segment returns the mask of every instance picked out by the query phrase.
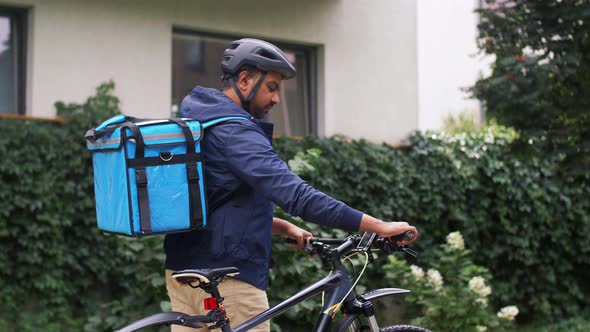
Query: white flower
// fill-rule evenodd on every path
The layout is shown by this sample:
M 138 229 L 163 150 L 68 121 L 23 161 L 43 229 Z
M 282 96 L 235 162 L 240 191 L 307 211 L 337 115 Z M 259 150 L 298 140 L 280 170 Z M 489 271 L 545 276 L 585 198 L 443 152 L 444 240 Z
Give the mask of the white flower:
M 490 295 L 492 291 L 490 287 L 485 284 L 485 280 L 482 276 L 477 276 L 472 278 L 469 282 L 469 289 L 484 298 Z
M 423 269 L 417 266 L 413 265 L 410 266 L 412 276 L 417 280 L 422 280 L 424 276 L 424 272 Z
M 490 287 L 488 286 L 486 286 L 482 288 L 479 293 L 480 296 L 485 297 L 489 296 L 492 292 Z
M 485 307 L 486 305 L 487 307 L 488 302 L 487 298 L 482 297 L 475 299 L 475 303 L 480 304 Z
M 443 285 L 443 279 L 439 271 L 433 269 L 429 269 L 427 272 L 427 279 L 430 284 L 434 286 L 435 290 L 441 290 Z
M 484 278 L 480 276 L 475 276 L 477 277 L 473 277 L 469 282 L 469 288 L 473 291 L 475 292 L 480 289 L 484 287 L 485 287 L 485 280 Z
M 446 239 L 447 243 L 452 249 L 459 250 L 463 250 L 464 248 L 464 240 L 460 232 L 456 231 L 458 232 L 453 232 L 447 235 Z
M 477 331 L 479 332 L 483 332 L 487 331 L 487 327 L 485 326 L 477 325 L 479 326 L 476 326 Z
M 499 318 L 508 320 L 512 321 L 518 315 L 519 311 L 517 307 L 515 306 L 508 306 L 503 308 L 496 314 Z

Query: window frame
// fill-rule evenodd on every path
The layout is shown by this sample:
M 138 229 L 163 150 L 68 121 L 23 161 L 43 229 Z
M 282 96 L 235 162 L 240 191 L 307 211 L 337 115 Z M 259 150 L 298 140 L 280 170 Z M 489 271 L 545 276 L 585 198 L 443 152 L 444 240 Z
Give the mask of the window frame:
M 26 97 L 27 77 L 26 75 L 28 55 L 28 51 L 27 47 L 28 43 L 28 9 L 20 7 L 10 7 L 0 5 L 0 16 L 9 17 L 11 21 L 11 33 L 16 34 L 15 41 L 15 48 L 17 63 L 15 70 L 16 74 L 15 76 L 17 80 L 15 86 L 17 90 L 14 109 L 16 112 L 7 114 L 25 115 L 27 114 L 26 103 Z
M 233 40 L 244 38 L 259 38 L 269 42 L 282 49 L 286 49 L 302 53 L 308 65 L 306 74 L 307 80 L 306 89 L 303 91 L 304 99 L 308 112 L 307 130 L 311 136 L 318 136 L 318 78 L 318 46 L 313 45 L 297 44 L 285 42 L 265 37 L 259 37 L 248 35 L 231 34 L 193 29 L 173 26 L 172 31 L 172 41 L 175 34 L 214 38 Z

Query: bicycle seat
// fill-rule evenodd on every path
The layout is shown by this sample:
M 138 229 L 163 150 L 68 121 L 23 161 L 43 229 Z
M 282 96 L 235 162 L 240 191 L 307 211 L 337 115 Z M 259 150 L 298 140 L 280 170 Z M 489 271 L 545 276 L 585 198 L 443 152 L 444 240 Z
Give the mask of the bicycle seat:
M 235 267 L 222 267 L 224 268 L 206 269 L 190 269 L 173 272 L 171 277 L 181 284 L 191 284 L 197 281 L 204 283 L 210 283 L 211 281 L 215 281 L 223 277 L 227 276 L 231 277 L 239 274 L 239 269 Z

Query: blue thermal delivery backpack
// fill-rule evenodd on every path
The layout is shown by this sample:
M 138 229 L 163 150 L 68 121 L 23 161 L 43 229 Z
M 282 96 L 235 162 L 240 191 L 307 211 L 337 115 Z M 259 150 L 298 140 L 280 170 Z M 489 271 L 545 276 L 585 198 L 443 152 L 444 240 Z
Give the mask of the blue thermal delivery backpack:
M 203 123 L 193 119 L 171 119 L 145 120 L 119 115 L 106 121 L 97 127 L 87 131 L 86 136 L 88 149 L 92 152 L 96 206 L 98 227 L 102 231 L 132 236 L 159 234 L 186 231 L 207 226 L 208 209 L 204 179 L 204 166 L 200 144 L 206 128 L 228 120 L 248 119 L 244 117 L 222 117 Z

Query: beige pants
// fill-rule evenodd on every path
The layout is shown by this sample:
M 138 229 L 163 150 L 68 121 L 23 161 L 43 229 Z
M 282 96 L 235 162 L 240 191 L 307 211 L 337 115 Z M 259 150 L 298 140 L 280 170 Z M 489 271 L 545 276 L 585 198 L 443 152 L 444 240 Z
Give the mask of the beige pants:
M 249 319 L 269 308 L 266 292 L 248 283 L 230 278 L 226 278 L 218 287 L 220 294 L 224 299 L 223 303 L 232 328 L 234 328 Z M 204 309 L 204 299 L 212 297 L 199 288 L 195 289 L 182 285 L 171 278 L 172 270 L 166 270 L 166 285 L 171 304 L 172 310 L 181 312 L 192 315 L 205 315 L 209 312 Z M 209 330 L 205 327 L 198 329 L 189 328 L 176 325 L 172 325 L 171 332 L 208 332 Z M 271 324 L 267 321 L 248 331 L 263 332 L 268 332 Z

